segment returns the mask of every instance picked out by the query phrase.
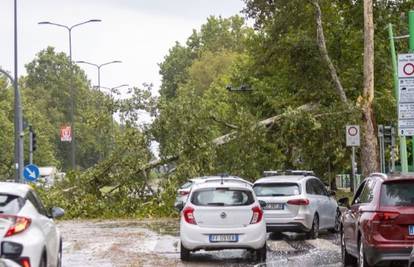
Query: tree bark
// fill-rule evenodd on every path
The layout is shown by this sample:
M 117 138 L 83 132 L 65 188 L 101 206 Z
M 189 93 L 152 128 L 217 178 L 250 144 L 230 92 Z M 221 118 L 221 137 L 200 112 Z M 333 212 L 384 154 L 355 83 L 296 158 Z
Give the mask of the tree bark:
M 364 77 L 363 86 L 362 112 L 362 126 L 363 140 L 361 150 L 362 172 L 365 177 L 371 173 L 379 171 L 378 150 L 378 143 L 375 129 L 376 125 L 373 107 L 372 106 L 374 98 L 374 35 L 373 12 L 373 0 L 364 0 L 364 69 L 363 73 Z
M 340 80 L 337 73 L 336 69 L 330 58 L 326 45 L 323 26 L 322 21 L 322 14 L 320 6 L 318 0 L 311 0 L 311 2 L 314 6 L 316 11 L 316 15 L 317 37 L 317 42 L 320 53 L 323 59 L 327 65 L 332 79 L 334 83 L 337 93 L 341 101 L 346 104 L 348 103 L 347 97 Z

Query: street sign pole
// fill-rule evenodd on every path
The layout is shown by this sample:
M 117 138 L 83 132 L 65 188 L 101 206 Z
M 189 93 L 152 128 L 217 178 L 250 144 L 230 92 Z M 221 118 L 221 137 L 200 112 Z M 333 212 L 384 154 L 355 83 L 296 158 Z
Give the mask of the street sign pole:
M 393 26 L 392 24 L 389 24 L 388 27 L 390 43 L 390 49 L 392 61 L 393 73 L 395 96 L 397 102 L 398 104 L 399 96 L 399 86 L 398 71 L 396 53 L 394 41 Z M 400 158 L 401 170 L 403 173 L 407 173 L 408 171 L 407 148 L 406 141 L 406 137 L 404 136 L 400 136 L 399 140 L 400 150 Z M 397 107 L 397 114 L 398 112 L 398 105 Z
M 352 173 L 350 187 L 351 192 L 354 192 L 354 185 L 356 178 L 356 163 L 355 150 L 355 146 L 352 146 Z
M 355 151 L 355 147 L 360 146 L 360 130 L 359 125 L 347 125 L 346 128 L 346 146 L 350 146 L 352 147 L 351 166 L 351 171 L 352 173 L 350 181 L 350 188 L 351 192 L 354 192 L 354 184 L 356 180 L 357 167 L 356 160 Z

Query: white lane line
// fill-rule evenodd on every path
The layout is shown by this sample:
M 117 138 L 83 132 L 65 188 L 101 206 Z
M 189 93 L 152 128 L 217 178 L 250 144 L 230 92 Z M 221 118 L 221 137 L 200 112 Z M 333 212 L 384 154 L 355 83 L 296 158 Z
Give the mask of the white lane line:
M 316 248 L 317 249 L 321 250 L 336 251 L 340 250 L 340 247 L 337 245 L 328 240 L 322 239 L 316 239 L 314 240 L 307 240 L 306 242 L 310 244 Z
M 267 243 L 269 248 L 273 251 L 283 251 L 281 252 L 295 251 L 296 249 L 289 245 L 286 241 L 282 240 L 278 241 L 272 241 L 268 240 Z

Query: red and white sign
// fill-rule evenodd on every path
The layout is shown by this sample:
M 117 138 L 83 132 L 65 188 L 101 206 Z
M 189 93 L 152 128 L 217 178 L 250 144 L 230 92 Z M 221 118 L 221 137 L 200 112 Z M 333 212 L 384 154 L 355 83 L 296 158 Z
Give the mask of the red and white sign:
M 414 54 L 399 54 L 398 57 L 398 74 L 399 78 L 414 78 Z
M 71 126 L 65 125 L 66 126 L 62 126 L 60 130 L 60 137 L 62 142 L 71 142 L 72 140 L 72 131 Z
M 360 132 L 359 125 L 349 125 L 347 126 L 346 127 L 346 145 L 349 146 L 360 146 Z

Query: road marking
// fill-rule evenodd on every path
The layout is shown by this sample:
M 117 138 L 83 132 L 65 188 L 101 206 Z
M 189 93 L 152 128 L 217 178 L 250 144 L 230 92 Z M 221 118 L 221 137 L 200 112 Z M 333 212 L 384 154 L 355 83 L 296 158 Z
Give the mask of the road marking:
M 291 246 L 285 241 L 284 240 L 278 241 L 272 241 L 268 240 L 267 243 L 270 250 L 275 251 L 286 251 L 284 252 L 291 251 L 295 251 L 296 249 Z
M 307 240 L 306 242 L 310 244 L 316 248 L 316 249 L 323 250 L 333 251 L 337 251 L 339 250 L 339 246 L 335 244 L 328 240 L 322 239 L 317 239 L 313 240 Z

